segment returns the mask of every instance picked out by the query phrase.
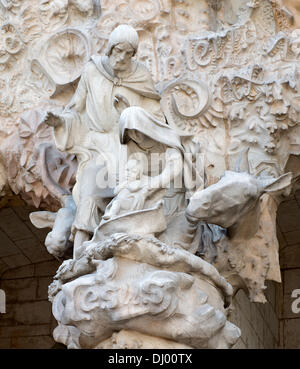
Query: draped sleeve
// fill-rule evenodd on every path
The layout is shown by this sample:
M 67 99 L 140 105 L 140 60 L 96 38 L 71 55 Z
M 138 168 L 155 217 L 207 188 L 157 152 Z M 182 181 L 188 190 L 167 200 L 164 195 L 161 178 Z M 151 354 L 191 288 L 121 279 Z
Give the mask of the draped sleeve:
M 87 90 L 86 75 L 86 68 L 83 72 L 77 88 L 75 93 L 69 104 L 66 107 L 61 116 L 64 120 L 64 124 L 54 128 L 54 135 L 56 144 L 59 150 L 64 151 L 68 151 L 72 152 L 74 147 L 80 145 L 80 138 L 82 138 L 83 131 L 85 131 L 84 126 L 81 121 L 81 116 L 85 115 L 86 102 L 88 89 Z

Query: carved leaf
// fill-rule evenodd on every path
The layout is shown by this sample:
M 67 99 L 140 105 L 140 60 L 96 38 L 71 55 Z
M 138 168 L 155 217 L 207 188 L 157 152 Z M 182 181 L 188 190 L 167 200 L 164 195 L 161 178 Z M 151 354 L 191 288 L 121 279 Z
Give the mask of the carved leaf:
M 31 83 L 33 83 L 36 87 L 38 89 L 42 91 L 46 94 L 52 96 L 56 90 L 56 86 L 53 80 L 52 79 L 43 68 L 37 60 L 33 60 L 31 66 L 31 70 L 32 72 L 34 77 L 35 77 Z

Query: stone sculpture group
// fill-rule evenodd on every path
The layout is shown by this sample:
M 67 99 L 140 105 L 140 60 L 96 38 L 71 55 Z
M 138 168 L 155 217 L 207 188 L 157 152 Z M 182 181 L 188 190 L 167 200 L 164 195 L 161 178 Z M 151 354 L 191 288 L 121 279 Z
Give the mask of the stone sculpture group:
M 44 44 L 32 48 L 30 90 L 30 101 L 39 101 L 38 110 L 31 107 L 21 116 L 18 135 L 9 139 L 28 149 L 18 156 L 10 155 L 10 140 L 3 149 L 7 157 L 8 182 L 15 193 L 21 193 L 27 201 L 47 209 L 31 213 L 31 222 L 38 228 L 51 227 L 45 242 L 48 252 L 63 261 L 49 287 L 49 297 L 58 326 L 54 331 L 55 340 L 71 348 L 231 348 L 242 332 L 227 319 L 230 303 L 235 293 L 242 287 L 253 302 L 264 302 L 265 279 L 280 281 L 280 274 L 276 233 L 276 211 L 281 199 L 297 187 L 299 174 L 294 163 L 300 154 L 299 127 L 299 30 L 291 31 L 290 14 L 273 0 L 210 2 L 205 0 L 181 1 L 155 0 L 139 1 L 55 1 L 43 1 L 39 9 L 42 23 L 58 30 L 61 25 L 69 26 L 49 36 Z M 0 2 L 7 13 L 18 14 L 16 3 Z M 13 33 L 21 48 L 25 47 L 15 28 L 6 28 L 4 32 Z M 41 175 L 32 169 L 34 161 L 43 169 Z M 42 104 L 41 95 L 50 99 Z M 33 36 L 25 27 L 23 33 Z M 66 255 L 72 250 L 72 257 Z
M 239 329 L 226 320 L 223 299 L 228 303 L 232 292 L 230 286 L 213 267 L 192 254 L 197 236 L 197 226 L 189 221 L 185 214 L 187 200 L 197 189 L 197 171 L 188 154 L 196 156 L 196 152 L 186 151 L 187 144 L 193 147 L 192 136 L 181 136 L 167 124 L 159 104 L 160 97 L 156 91 L 150 74 L 143 65 L 133 60 L 138 47 L 138 33 L 129 25 L 120 25 L 111 33 L 105 57 L 95 57 L 87 64 L 71 102 L 61 114 L 49 111 L 45 115 L 44 122 L 54 128 L 56 144 L 60 150 L 76 155 L 78 162 L 76 181 L 72 194 L 76 208 L 72 225 L 69 211 L 66 218 L 74 244 L 73 257 L 62 264 L 50 289 L 50 295 L 53 302 L 54 314 L 59 324 L 54 333 L 54 338 L 72 348 L 100 346 L 117 330 L 133 330 L 155 339 L 166 340 L 175 347 L 230 347 L 239 336 Z M 123 154 L 127 155 L 125 168 L 120 167 L 121 144 L 127 147 Z M 214 281 L 213 294 L 208 292 L 212 287 L 198 278 L 197 273 Z M 185 264 L 184 269 L 175 267 L 176 262 Z M 109 256 L 99 256 L 109 247 Z M 142 257 L 137 254 L 138 249 L 148 256 Z M 187 309 L 186 301 L 191 301 L 191 307 Z M 63 244 L 61 250 L 55 249 L 61 255 L 64 249 Z M 166 252 L 171 260 L 164 260 Z M 217 291 L 217 286 L 222 290 L 221 296 Z M 112 238 L 116 244 L 111 248 Z M 169 232 L 173 228 L 180 232 Z M 80 302 L 76 294 L 80 291 Z M 188 319 L 190 328 L 185 324 Z

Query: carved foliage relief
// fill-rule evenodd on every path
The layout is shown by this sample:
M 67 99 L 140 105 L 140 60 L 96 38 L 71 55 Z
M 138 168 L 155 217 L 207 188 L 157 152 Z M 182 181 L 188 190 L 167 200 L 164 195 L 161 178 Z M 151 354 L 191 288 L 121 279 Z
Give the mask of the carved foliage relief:
M 14 125 L 22 124 L 20 118 L 24 112 L 49 105 L 63 106 L 70 100 L 83 67 L 92 54 L 104 52 L 108 37 L 114 27 L 122 23 L 129 23 L 138 30 L 140 41 L 137 58 L 149 68 L 163 97 L 165 113 L 170 124 L 181 131 L 195 134 L 204 151 L 215 154 L 207 154 L 208 183 L 214 183 L 224 169 L 234 169 L 237 159 L 245 147 L 250 147 L 248 154 L 251 173 L 257 174 L 263 171 L 277 175 L 283 171 L 290 153 L 298 153 L 295 131 L 299 120 L 297 90 L 300 35 L 297 30 L 289 32 L 291 20 L 290 14 L 269 0 L 253 1 L 247 5 L 243 0 L 228 3 L 207 1 L 135 0 L 100 1 L 96 0 L 33 0 L 29 2 L 1 0 L 0 6 L 1 33 L 0 58 L 1 77 L 0 112 L 4 136 L 10 135 Z M 217 157 L 222 161 L 222 165 L 214 163 Z

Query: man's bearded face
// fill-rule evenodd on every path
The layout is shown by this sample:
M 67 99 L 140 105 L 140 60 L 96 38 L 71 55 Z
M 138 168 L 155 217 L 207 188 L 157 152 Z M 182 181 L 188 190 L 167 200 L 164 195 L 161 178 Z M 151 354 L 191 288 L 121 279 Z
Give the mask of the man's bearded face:
M 127 42 L 123 42 L 118 44 L 114 46 L 109 57 L 110 64 L 113 70 L 116 71 L 125 71 L 129 69 L 130 69 L 131 64 L 131 60 L 135 52 L 135 51 L 131 45 Z

